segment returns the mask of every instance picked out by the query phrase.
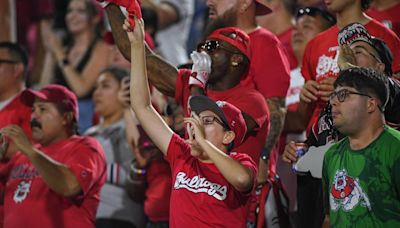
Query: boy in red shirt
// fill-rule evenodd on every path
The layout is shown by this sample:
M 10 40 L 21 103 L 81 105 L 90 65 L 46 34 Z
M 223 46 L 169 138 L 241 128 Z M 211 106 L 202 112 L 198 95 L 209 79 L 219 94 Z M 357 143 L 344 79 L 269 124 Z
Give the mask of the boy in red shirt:
M 240 145 L 246 132 L 246 125 L 240 110 L 227 102 L 221 101 L 215 102 L 204 96 L 194 96 L 188 101 L 193 115 L 185 120 L 190 126 L 189 139 L 185 141 L 173 132 L 160 117 L 151 104 L 146 69 L 145 49 L 143 39 L 143 22 L 136 20 L 134 32 L 128 32 L 128 36 L 131 43 L 131 84 L 130 88 L 131 98 L 131 104 L 143 128 L 159 149 L 163 152 L 170 163 L 174 184 L 171 196 L 170 225 L 174 227 L 200 227 L 209 226 L 244 227 L 246 223 L 247 211 L 247 201 L 254 186 L 256 173 L 256 165 L 248 155 L 233 152 L 229 153 L 230 149 Z M 130 31 L 127 20 L 124 25 L 125 30 Z

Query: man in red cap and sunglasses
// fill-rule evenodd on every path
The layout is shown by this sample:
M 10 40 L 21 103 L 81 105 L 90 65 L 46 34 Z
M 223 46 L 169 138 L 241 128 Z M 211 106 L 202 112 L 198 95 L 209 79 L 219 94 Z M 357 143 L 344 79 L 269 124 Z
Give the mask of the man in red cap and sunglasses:
M 244 151 L 250 155 L 254 160 L 258 161 L 269 129 L 269 112 L 264 97 L 250 84 L 240 83 L 241 79 L 245 78 L 250 70 L 250 58 L 251 54 L 250 47 L 251 43 L 249 37 L 245 32 L 238 28 L 231 27 L 214 30 L 205 41 L 198 46 L 198 50 L 191 54 L 194 64 L 192 70 L 183 69 L 179 70 L 174 67 L 146 47 L 146 59 L 147 71 L 150 82 L 154 86 L 165 95 L 174 97 L 178 103 L 183 106 L 187 116 L 191 115 L 188 106 L 188 98 L 193 95 L 205 94 L 215 100 L 226 100 L 240 109 L 243 113 L 247 127 L 247 133 L 244 142 L 239 148 L 234 148 L 238 151 Z M 114 4 L 108 4 L 107 10 L 113 11 L 115 6 Z M 118 24 L 117 34 L 113 34 L 114 36 L 120 34 L 118 29 L 122 26 Z M 130 49 L 130 44 L 126 47 Z M 119 13 L 119 8 L 116 9 Z
M 94 227 L 95 216 L 99 201 L 99 192 L 105 181 L 105 170 L 106 164 L 103 150 L 98 142 L 94 138 L 77 136 L 78 109 L 76 96 L 63 86 L 55 85 L 50 85 L 38 91 L 26 90 L 21 95 L 22 102 L 32 107 L 31 121 L 32 137 L 37 144 L 35 146 L 18 125 L 10 125 L 0 130 L 2 142 L 7 141 L 20 150 L 14 154 L 5 154 L 7 164 L 5 192 L 4 197 L 4 227 Z

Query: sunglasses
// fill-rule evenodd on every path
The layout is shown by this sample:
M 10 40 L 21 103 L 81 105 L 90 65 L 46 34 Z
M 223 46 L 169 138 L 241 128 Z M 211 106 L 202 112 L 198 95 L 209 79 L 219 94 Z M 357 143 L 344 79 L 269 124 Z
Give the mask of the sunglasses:
M 229 131 L 229 129 L 226 125 L 225 123 L 224 123 L 216 117 L 214 116 L 201 116 L 200 118 L 202 121 L 203 125 L 211 125 L 215 122 L 221 125 L 224 129 L 228 129 Z
M 336 24 L 336 19 L 328 12 L 324 10 L 322 10 L 316 7 L 303 7 L 305 8 L 300 8 L 297 13 L 296 18 L 297 19 L 305 15 L 311 16 L 314 17 L 318 15 L 319 15 L 329 22 L 332 25 Z
M 204 50 L 205 51 L 209 53 L 211 53 L 217 49 L 222 49 L 227 51 L 231 53 L 240 54 L 239 52 L 234 52 L 236 51 L 231 50 L 228 48 L 223 46 L 220 42 L 221 41 L 215 40 L 207 40 L 207 41 L 200 43 L 197 47 L 197 51 L 200 52 Z
M 356 92 L 353 92 L 346 89 L 343 89 L 341 90 L 330 93 L 332 94 L 329 97 L 329 101 L 332 101 L 336 96 L 338 100 L 340 103 L 344 102 L 347 97 L 351 94 L 357 95 L 364 96 L 371 98 L 373 98 L 370 95 Z
M 21 62 L 14 60 L 0 59 L 0 64 L 16 64 Z

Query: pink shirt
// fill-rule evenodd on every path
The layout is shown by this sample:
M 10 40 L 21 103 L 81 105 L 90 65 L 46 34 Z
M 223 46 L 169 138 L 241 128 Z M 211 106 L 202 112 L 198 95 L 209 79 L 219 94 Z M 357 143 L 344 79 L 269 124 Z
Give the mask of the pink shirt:
M 168 148 L 166 157 L 170 164 L 172 172 L 172 182 L 173 184 L 171 196 L 170 213 L 170 227 L 245 227 L 248 212 L 247 205 L 250 194 L 244 194 L 237 191 L 222 175 L 216 166 L 211 163 L 202 163 L 198 159 L 191 156 L 190 152 L 191 148 L 178 135 L 174 134 L 171 140 Z M 232 152 L 228 155 L 237 161 L 245 167 L 250 169 L 255 177 L 257 172 L 256 165 L 248 155 L 239 153 Z
M 21 153 L 16 154 L 9 162 L 8 176 L 6 184 L 4 202 L 4 227 L 40 227 L 44 228 L 48 227 L 81 228 L 95 227 L 95 218 L 100 196 L 100 188 L 104 185 L 106 177 L 106 164 L 103 150 L 98 142 L 94 138 L 88 137 L 74 136 L 46 147 L 37 147 L 45 154 L 55 160 L 67 166 L 73 172 L 79 183 L 83 192 L 76 197 L 66 198 L 51 190 L 38 173 L 36 169 L 26 156 Z

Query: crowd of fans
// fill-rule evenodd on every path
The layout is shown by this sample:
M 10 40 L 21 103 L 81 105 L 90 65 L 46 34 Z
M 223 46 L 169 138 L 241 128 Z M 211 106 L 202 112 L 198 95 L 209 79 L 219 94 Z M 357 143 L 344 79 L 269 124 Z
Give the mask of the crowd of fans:
M 400 29 L 400 0 L 140 0 L 17 0 L 0 2 L 0 163 L 0 227 L 147 227 L 151 228 L 176 227 L 400 227 L 400 132 Z

